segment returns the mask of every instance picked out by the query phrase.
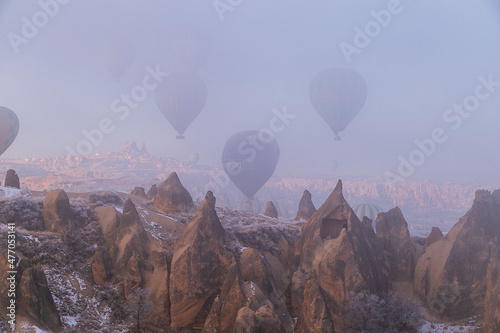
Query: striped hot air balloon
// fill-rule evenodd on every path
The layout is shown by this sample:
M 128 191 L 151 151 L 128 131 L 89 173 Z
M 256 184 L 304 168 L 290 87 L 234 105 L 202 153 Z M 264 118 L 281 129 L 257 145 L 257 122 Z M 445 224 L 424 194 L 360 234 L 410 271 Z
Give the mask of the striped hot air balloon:
M 9 109 L 4 107 L 0 107 L 0 155 L 2 155 L 10 146 L 16 138 L 19 131 L 19 120 L 15 113 Z
M 360 205 L 356 205 L 352 208 L 357 217 L 361 220 L 362 220 L 364 216 L 366 216 L 372 220 L 372 226 L 374 226 L 375 221 L 379 213 L 383 212 L 382 208 L 376 205 L 372 204 L 358 204 Z

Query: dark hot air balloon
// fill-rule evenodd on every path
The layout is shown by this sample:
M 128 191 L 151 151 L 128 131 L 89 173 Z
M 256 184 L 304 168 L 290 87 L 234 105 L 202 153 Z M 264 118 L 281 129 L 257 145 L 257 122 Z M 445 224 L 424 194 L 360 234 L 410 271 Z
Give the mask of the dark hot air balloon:
M 130 68 L 135 59 L 135 53 L 136 53 L 134 45 L 128 40 L 124 38 L 110 38 L 101 44 L 100 53 L 101 61 L 117 82 L 123 74 Z
M 322 71 L 315 76 L 311 83 L 309 92 L 312 105 L 318 113 L 335 133 L 337 141 L 341 140 L 339 133 L 344 130 L 360 111 L 365 103 L 367 95 L 367 86 L 363 77 L 358 73 L 353 70 L 345 68 L 333 68 Z
M 7 108 L 0 106 L 0 155 L 2 155 L 10 146 L 16 138 L 19 131 L 19 122 L 18 118 L 14 112 Z
M 252 130 L 236 133 L 227 140 L 222 155 L 222 164 L 226 173 L 237 188 L 251 200 L 255 194 L 267 181 L 273 174 L 276 168 L 279 158 L 280 152 L 277 141 L 266 133 Z
M 155 99 L 158 107 L 165 117 L 179 134 L 176 139 L 184 139 L 183 133 L 199 114 L 205 106 L 207 98 L 207 89 L 205 84 L 200 78 L 193 74 L 189 73 L 174 73 L 169 75 L 159 87 L 155 90 Z

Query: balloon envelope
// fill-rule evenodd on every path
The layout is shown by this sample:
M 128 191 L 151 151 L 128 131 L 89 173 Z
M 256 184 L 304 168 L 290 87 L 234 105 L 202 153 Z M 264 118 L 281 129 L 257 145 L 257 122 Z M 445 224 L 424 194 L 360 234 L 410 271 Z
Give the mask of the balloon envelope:
M 189 156 L 189 160 L 192 164 L 196 164 L 198 162 L 199 158 L 199 154 L 197 153 L 191 153 Z
M 158 107 L 165 117 L 179 134 L 178 139 L 184 138 L 183 134 L 188 127 L 200 113 L 206 104 L 207 96 L 207 89 L 205 84 L 200 78 L 193 74 L 189 73 L 173 73 L 163 80 L 165 81 L 155 90 L 155 99 Z
M 332 172 L 333 173 L 335 173 L 337 169 L 338 165 L 338 162 L 334 160 L 333 160 L 329 162 L 328 161 L 328 166 Z
M 356 205 L 352 208 L 357 217 L 361 220 L 362 220 L 364 216 L 366 216 L 372 220 L 372 225 L 373 225 L 379 213 L 383 212 L 382 208 L 376 205 L 372 204 L 358 204 L 360 205 Z
M 201 67 L 205 58 L 205 54 L 204 50 L 205 46 L 201 37 L 191 34 L 187 34 L 183 36 L 180 36 L 173 41 L 173 47 L 175 52 L 177 56 L 181 61 L 186 69 L 190 72 L 194 72 L 198 71 Z
M 100 53 L 101 59 L 103 63 L 107 69 L 111 74 L 115 80 L 118 80 L 129 68 L 132 64 L 135 58 L 135 48 L 133 44 L 129 41 L 125 39 L 116 38 L 112 38 L 104 42 L 101 46 Z
M 336 135 L 336 139 L 340 140 L 339 133 L 344 130 L 360 111 L 365 103 L 367 95 L 367 86 L 363 77 L 355 71 L 345 68 L 333 68 L 322 71 L 315 76 L 311 83 L 309 92 L 311 102 L 314 108 Z
M 0 106 L 0 155 L 2 155 L 10 146 L 16 138 L 19 131 L 19 121 L 17 116 L 14 112 L 7 108 Z
M 225 171 L 231 180 L 240 191 L 251 199 L 255 194 L 267 181 L 273 174 L 276 168 L 279 158 L 280 152 L 278 142 L 273 138 L 269 138 L 268 135 L 262 132 L 252 130 L 250 131 L 243 131 L 235 134 L 228 139 L 225 145 L 222 155 L 222 164 Z

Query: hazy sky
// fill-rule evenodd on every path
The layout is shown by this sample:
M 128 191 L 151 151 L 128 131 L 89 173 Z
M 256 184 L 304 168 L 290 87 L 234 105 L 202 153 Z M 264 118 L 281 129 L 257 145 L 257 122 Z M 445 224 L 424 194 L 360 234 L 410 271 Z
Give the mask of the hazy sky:
M 276 172 L 298 174 L 353 175 L 382 177 L 386 171 L 398 172 L 400 156 L 420 163 L 423 153 L 416 152 L 415 140 L 431 139 L 434 129 L 442 129 L 434 149 L 410 175 L 401 174 L 407 180 L 455 181 L 500 184 L 498 145 L 500 141 L 500 82 L 500 47 L 500 7 L 495 0 L 383 1 L 219 0 L 219 13 L 211 0 L 141 0 L 77 0 L 56 2 L 52 0 L 28 1 L 3 0 L 0 5 L 0 104 L 17 112 L 22 127 L 17 139 L 3 157 L 50 157 L 67 155 L 67 145 L 75 149 L 84 136 L 81 131 L 97 128 L 102 118 L 110 118 L 115 129 L 104 136 L 102 143 L 93 147 L 93 152 L 114 151 L 129 139 L 145 143 L 152 154 L 186 160 L 191 152 L 200 153 L 200 163 L 218 166 L 225 141 L 237 131 L 268 128 L 275 108 L 296 115 L 281 133 L 275 133 L 282 153 Z M 177 133 L 158 109 L 152 92 L 123 120 L 110 108 L 113 101 L 142 83 L 149 67 L 174 72 L 187 70 L 174 49 L 174 42 L 187 31 L 201 37 L 204 60 L 197 74 L 207 85 L 208 95 L 206 106 L 185 132 L 186 140 L 176 140 Z M 309 99 L 309 86 L 313 77 L 322 70 L 336 67 L 354 69 L 366 79 L 368 94 L 364 107 L 342 134 L 343 141 L 335 141 L 333 132 L 313 108 Z M 369 44 L 352 55 L 349 62 L 340 47 L 341 42 L 355 46 L 356 26 L 363 31 L 367 25 L 381 30 L 373 32 Z M 116 65 L 123 63 L 123 73 L 117 81 L 102 52 L 111 45 L 117 45 Z M 467 118 L 446 111 L 467 99 L 469 103 L 480 102 Z M 389 23 L 370 25 L 381 10 L 393 10 Z M 34 32 L 23 26 L 36 20 L 42 26 Z M 53 15 L 40 14 L 44 6 Z M 479 92 L 480 99 L 470 98 Z

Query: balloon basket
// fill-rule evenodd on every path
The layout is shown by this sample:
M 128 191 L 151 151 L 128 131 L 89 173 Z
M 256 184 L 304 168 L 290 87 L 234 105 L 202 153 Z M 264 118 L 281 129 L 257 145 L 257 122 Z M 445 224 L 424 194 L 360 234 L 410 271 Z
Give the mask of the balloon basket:
M 185 139 L 185 136 L 183 135 L 179 135 L 175 138 L 178 139 Z
M 335 137 L 335 141 L 342 141 L 342 139 L 340 135 L 336 135 Z

